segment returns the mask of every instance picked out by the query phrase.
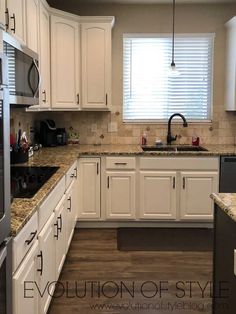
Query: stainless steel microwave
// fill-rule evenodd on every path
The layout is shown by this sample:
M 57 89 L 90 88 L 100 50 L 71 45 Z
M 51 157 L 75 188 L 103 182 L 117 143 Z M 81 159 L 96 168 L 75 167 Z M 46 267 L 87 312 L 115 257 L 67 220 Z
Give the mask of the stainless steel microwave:
M 7 33 L 3 31 L 3 53 L 7 56 L 8 66 L 8 72 L 7 70 L 8 77 L 9 99 L 10 105 L 19 106 L 26 106 L 37 105 L 39 102 L 39 96 L 40 74 L 38 66 L 38 54 L 28 48 L 27 46 L 23 45 L 13 37 Z

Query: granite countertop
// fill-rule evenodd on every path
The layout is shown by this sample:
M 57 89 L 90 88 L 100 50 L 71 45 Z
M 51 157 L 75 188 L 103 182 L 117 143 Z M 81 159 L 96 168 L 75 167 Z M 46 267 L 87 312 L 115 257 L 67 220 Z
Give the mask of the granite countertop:
M 236 193 L 213 193 L 211 196 L 211 197 L 218 206 L 230 217 L 236 222 Z
M 111 155 L 122 155 L 145 156 L 203 156 L 236 155 L 236 146 L 232 145 L 202 145 L 209 150 L 208 151 L 198 152 L 181 152 L 169 151 L 143 152 L 141 147 L 138 145 L 102 145 L 98 146 L 92 145 L 70 145 L 66 146 L 62 146 L 53 148 L 45 148 L 35 153 L 33 157 L 30 158 L 29 162 L 21 165 L 32 166 L 56 166 L 60 167 L 56 172 L 31 199 L 23 199 L 15 198 L 11 206 L 11 232 L 13 236 L 16 236 L 23 227 L 36 211 L 42 203 L 54 188 L 59 181 L 65 174 L 76 159 L 80 156 Z M 235 213 L 236 211 L 236 201 L 235 203 Z

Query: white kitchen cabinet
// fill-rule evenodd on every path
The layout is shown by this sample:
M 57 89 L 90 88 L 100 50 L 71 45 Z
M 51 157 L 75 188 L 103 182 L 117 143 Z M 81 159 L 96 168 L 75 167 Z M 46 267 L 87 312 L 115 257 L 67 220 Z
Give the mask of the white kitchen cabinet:
M 107 184 L 106 193 L 106 219 L 135 219 L 135 171 L 106 171 L 106 180 Z
M 218 172 L 198 171 L 182 171 L 181 174 L 181 184 L 180 207 L 180 218 L 184 220 L 212 220 L 213 216 L 213 208 L 214 204 L 210 196 L 211 193 L 218 191 Z
M 38 53 L 39 53 L 39 0 L 25 0 L 26 18 L 26 43 L 29 48 L 34 51 Z
M 38 253 L 38 241 L 36 241 L 28 253 L 20 266 L 13 276 L 13 314 L 31 313 L 38 314 L 38 294 L 37 289 L 38 277 L 37 273 L 38 265 L 37 257 Z
M 26 42 L 26 27 L 25 0 L 6 0 L 6 25 L 6 30 L 19 40 L 23 42 Z
M 55 225 L 54 227 L 55 219 L 55 214 L 53 213 L 50 217 L 45 225 L 39 234 L 38 238 L 39 244 L 39 254 L 41 261 L 39 276 L 39 287 L 43 292 L 46 286 L 46 292 L 43 297 L 39 299 L 39 314 L 46 314 L 50 304 L 51 298 L 53 294 L 55 286 L 52 284 L 49 287 L 48 284 L 53 283 L 56 279 L 55 258 Z
M 175 220 L 177 215 L 176 213 L 177 207 L 177 201 L 176 194 L 177 196 L 176 187 L 176 171 L 140 171 L 140 192 L 139 190 L 140 196 L 139 200 L 140 202 L 140 218 L 145 219 L 171 220 Z
M 100 158 L 80 158 L 78 163 L 79 165 L 78 171 L 79 175 L 78 188 L 78 219 L 98 219 L 101 217 L 100 208 Z
M 39 60 L 39 65 L 41 76 L 41 81 L 39 98 L 40 107 L 44 109 L 46 108 L 50 108 L 51 102 L 51 83 L 50 81 L 51 77 L 50 70 L 51 66 L 50 59 L 50 19 L 48 11 L 45 7 L 42 2 L 40 2 L 39 11 L 39 27 L 40 31 L 39 38 L 40 49 Z
M 225 72 L 226 70 L 225 77 L 225 110 L 230 111 L 235 111 L 236 109 L 236 87 L 235 89 L 236 83 L 236 17 L 233 17 L 226 25 L 227 30 L 226 37 L 226 61 Z
M 79 24 L 75 21 L 57 16 L 52 15 L 51 18 L 51 81 L 52 103 L 51 105 L 52 109 L 79 109 L 80 97 L 80 86 L 79 63 L 79 45 L 80 41 L 79 36 Z
M 66 192 L 66 208 L 67 212 L 66 219 L 66 249 L 67 251 L 69 247 L 74 233 L 75 222 L 75 218 L 77 209 L 77 198 L 75 193 L 76 181 L 72 181 L 72 182 Z
M 82 63 L 82 109 L 109 109 L 111 102 L 111 23 L 81 23 L 81 35 L 82 57 L 81 55 Z
M 55 249 L 56 253 L 55 260 L 56 280 L 58 280 L 60 274 L 66 257 L 66 235 L 67 215 L 67 210 L 65 204 L 66 197 L 64 195 L 63 197 L 55 209 L 55 219 L 54 223 L 55 231 Z
M 6 8 L 6 1 L 4 0 L 0 0 L 0 28 L 4 30 L 5 30 L 6 26 L 5 23 L 6 25 L 6 12 L 5 14 Z

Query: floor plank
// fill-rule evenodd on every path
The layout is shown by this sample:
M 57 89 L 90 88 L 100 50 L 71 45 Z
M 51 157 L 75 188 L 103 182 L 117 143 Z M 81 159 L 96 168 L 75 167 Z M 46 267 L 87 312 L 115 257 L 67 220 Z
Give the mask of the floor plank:
M 116 229 L 76 229 L 70 249 L 59 280 L 59 284 L 49 310 L 49 314 L 77 314 L 106 313 L 119 314 L 132 313 L 147 314 L 158 313 L 163 314 L 176 313 L 180 314 L 211 313 L 210 282 L 212 278 L 212 252 L 153 252 L 149 251 L 127 252 L 117 250 Z M 161 283 L 164 288 L 168 288 L 168 291 L 159 292 Z M 203 289 L 206 284 L 206 288 L 203 294 L 201 288 Z M 91 280 L 93 284 L 93 290 L 91 286 Z

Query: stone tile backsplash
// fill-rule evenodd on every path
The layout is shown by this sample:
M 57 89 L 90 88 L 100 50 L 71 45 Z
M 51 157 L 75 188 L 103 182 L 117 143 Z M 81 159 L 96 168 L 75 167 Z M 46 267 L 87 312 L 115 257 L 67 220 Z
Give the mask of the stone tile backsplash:
M 11 121 L 12 129 L 16 129 L 21 122 L 21 128 L 26 130 L 29 135 L 29 128 L 35 124 L 35 121 L 43 119 L 54 119 L 56 123 L 57 127 L 65 127 L 69 131 L 72 127 L 74 132 L 78 132 L 80 136 L 80 144 L 139 144 L 144 131 L 147 135 L 148 145 L 154 145 L 156 138 L 160 138 L 164 142 L 166 142 L 167 128 L 167 124 L 128 124 L 122 122 L 122 114 L 117 115 L 117 111 L 113 112 L 46 112 L 35 113 L 29 112 L 25 112 L 21 109 L 13 109 L 11 112 Z M 193 135 L 200 136 L 200 144 L 234 144 L 236 136 L 236 113 L 229 113 L 222 111 L 212 123 L 189 123 L 188 128 L 183 128 L 181 124 L 172 124 L 172 133 L 179 135 L 176 143 L 183 144 L 190 144 Z M 117 132 L 108 132 L 108 127 L 110 122 L 117 122 Z

